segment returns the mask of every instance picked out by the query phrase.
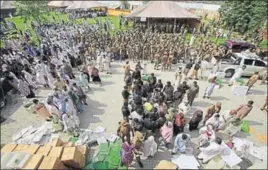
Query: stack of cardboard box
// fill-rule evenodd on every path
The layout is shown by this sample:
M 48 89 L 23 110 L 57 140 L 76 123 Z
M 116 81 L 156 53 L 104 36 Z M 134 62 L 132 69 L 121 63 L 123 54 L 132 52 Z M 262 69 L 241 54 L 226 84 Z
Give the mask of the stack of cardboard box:
M 79 146 L 75 146 L 71 143 L 64 143 L 61 139 L 57 138 L 55 138 L 50 142 L 42 146 L 40 145 L 35 144 L 31 145 L 19 144 L 8 144 L 1 148 L 1 153 L 2 155 L 6 153 L 14 152 L 23 152 L 29 154 L 31 154 L 30 158 L 26 161 L 22 169 L 68 169 L 66 168 L 82 169 L 85 165 L 86 160 L 88 152 L 87 146 L 83 145 Z

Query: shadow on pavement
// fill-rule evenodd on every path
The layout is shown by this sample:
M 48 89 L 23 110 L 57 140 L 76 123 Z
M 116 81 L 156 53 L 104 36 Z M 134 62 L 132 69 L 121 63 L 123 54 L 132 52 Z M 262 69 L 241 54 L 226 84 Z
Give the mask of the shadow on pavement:
M 103 121 L 96 115 L 103 115 L 105 113 L 105 109 L 104 108 L 108 106 L 105 104 L 103 104 L 95 100 L 90 99 L 89 98 L 87 102 L 88 104 L 88 105 L 83 107 L 84 112 L 82 114 L 78 114 L 78 115 L 80 119 L 80 128 L 85 128 L 87 129 L 91 123 L 98 123 Z
M 248 93 L 248 95 L 262 95 L 266 93 L 268 92 L 266 92 L 261 90 L 251 89 L 250 90 Z
M 264 124 L 262 123 L 260 123 L 256 121 L 251 120 L 247 120 L 249 126 L 259 126 Z
M 6 105 L 3 109 L 2 107 L 1 114 L 2 116 L 8 119 L 11 115 L 17 111 L 22 105 L 23 103 L 23 99 L 18 95 L 11 95 L 13 96 L 8 95 L 6 101 L 7 99 L 6 104 Z M 8 120 L 4 121 L 7 122 L 8 122 Z
M 228 100 L 230 100 L 225 97 L 221 96 L 214 96 L 210 98 L 212 99 L 211 100 L 215 101 Z
M 211 105 L 211 103 L 203 101 L 197 101 L 193 103 L 193 106 L 203 107 L 207 107 Z

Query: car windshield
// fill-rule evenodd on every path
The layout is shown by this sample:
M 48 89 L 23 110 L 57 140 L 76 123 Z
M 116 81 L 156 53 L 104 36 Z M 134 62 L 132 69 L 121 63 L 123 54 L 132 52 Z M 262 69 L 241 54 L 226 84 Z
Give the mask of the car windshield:
M 242 58 L 235 56 L 236 55 L 231 55 L 229 62 L 230 64 L 239 65 L 242 59 Z

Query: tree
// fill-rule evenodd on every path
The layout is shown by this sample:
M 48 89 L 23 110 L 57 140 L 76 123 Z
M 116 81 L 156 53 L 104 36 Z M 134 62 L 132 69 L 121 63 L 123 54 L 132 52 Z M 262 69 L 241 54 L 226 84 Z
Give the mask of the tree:
M 12 4 L 16 7 L 16 11 L 17 15 L 21 16 L 21 18 L 24 18 L 24 21 L 30 20 L 32 19 L 38 21 L 46 20 L 46 19 L 44 15 L 45 13 L 46 15 L 49 11 L 48 4 L 48 0 L 37 0 L 25 1 L 20 1 L 17 0 Z
M 267 1 L 263 1 L 261 0 L 259 1 L 227 1 L 223 4 L 219 10 L 221 22 L 226 29 L 234 28 L 232 29 L 243 34 L 246 33 L 250 33 L 250 34 L 259 30 L 267 21 L 267 5 L 268 5 Z

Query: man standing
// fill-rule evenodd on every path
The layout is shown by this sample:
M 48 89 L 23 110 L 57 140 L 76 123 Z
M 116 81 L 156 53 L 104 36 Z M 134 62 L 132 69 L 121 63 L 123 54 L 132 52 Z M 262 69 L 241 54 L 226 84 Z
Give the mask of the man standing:
M 250 90 L 253 85 L 257 82 L 258 78 L 258 72 L 255 72 L 254 75 L 252 75 L 250 79 L 248 81 L 246 85 L 247 87 L 248 85 L 248 92 Z
M 238 119 L 242 120 L 243 118 L 247 116 L 252 109 L 253 108 L 253 104 L 254 102 L 250 100 L 250 101 L 247 102 L 249 103 L 240 106 L 235 110 L 236 112 L 235 118 Z
M 126 77 L 130 72 L 132 70 L 130 68 L 129 61 L 126 61 L 126 63 L 123 68 L 124 68 L 124 81 Z
M 186 64 L 184 71 L 185 76 L 185 80 L 186 79 L 189 72 L 193 65 L 193 62 L 191 58 L 190 61 L 190 62 Z
M 246 68 L 246 65 L 243 65 L 242 68 L 239 68 L 235 70 L 235 74 L 233 75 L 229 82 L 229 86 L 232 86 L 235 81 L 235 79 L 241 78 L 241 77 L 243 73 Z
M 197 80 L 198 80 L 197 76 L 198 78 L 198 72 L 200 68 L 201 61 L 197 61 L 199 62 L 194 65 L 194 69 L 192 74 L 190 78 L 190 79 L 195 78 Z
M 198 87 L 196 80 L 195 82 L 194 80 L 193 85 L 191 85 L 188 91 L 188 92 L 187 96 L 188 100 L 187 106 L 189 104 L 191 107 L 192 105 L 194 100 L 197 96 L 199 92 L 199 85 Z

